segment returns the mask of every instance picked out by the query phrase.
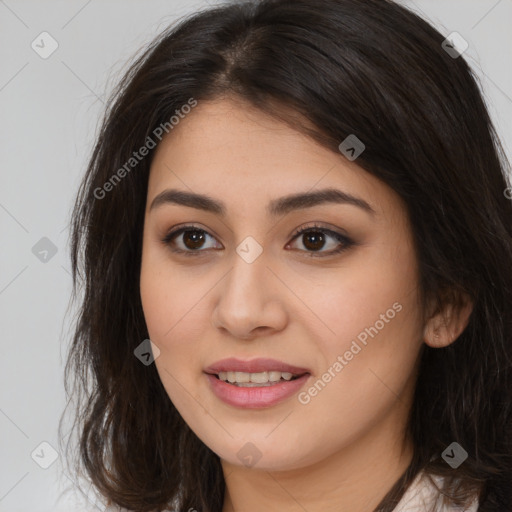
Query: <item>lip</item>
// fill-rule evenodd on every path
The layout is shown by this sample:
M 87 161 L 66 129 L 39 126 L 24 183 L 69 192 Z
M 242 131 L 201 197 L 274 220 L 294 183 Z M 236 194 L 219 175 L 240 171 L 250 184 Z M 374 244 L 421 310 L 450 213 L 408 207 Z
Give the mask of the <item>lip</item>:
M 258 358 L 247 361 L 235 358 L 227 358 L 216 362 L 204 369 L 204 372 L 211 375 L 215 374 L 216 375 L 220 372 L 234 371 L 250 373 L 257 373 L 267 371 L 274 371 L 287 372 L 296 375 L 301 375 L 307 373 L 311 373 L 310 370 L 285 363 L 274 359 L 266 358 Z
M 204 369 L 212 391 L 219 399 L 232 406 L 243 408 L 258 409 L 273 406 L 285 400 L 299 391 L 311 375 L 310 370 L 270 358 L 257 358 L 246 361 L 235 358 L 226 358 L 218 361 Z M 227 372 L 229 371 L 236 372 L 257 373 L 265 371 L 276 371 L 292 373 L 301 376 L 293 380 L 279 382 L 270 386 L 252 387 L 240 387 L 220 380 L 217 376 L 219 372 Z
M 241 408 L 252 409 L 259 409 L 273 406 L 285 400 L 299 391 L 305 384 L 311 375 L 307 373 L 294 380 L 280 382 L 269 386 L 255 387 L 239 387 L 235 385 L 227 383 L 219 379 L 215 375 L 209 374 L 205 374 L 208 380 L 212 391 L 218 398 L 229 405 Z

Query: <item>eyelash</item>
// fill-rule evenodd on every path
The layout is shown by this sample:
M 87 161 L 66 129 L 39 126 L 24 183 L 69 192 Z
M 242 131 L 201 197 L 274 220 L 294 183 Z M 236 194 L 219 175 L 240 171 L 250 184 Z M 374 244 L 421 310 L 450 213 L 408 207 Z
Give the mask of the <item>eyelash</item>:
M 336 249 L 327 252 L 317 251 L 310 251 L 298 250 L 305 253 L 309 257 L 326 257 L 341 253 L 346 250 L 355 245 L 354 241 L 342 234 L 331 230 L 313 222 L 313 225 L 298 229 L 292 236 L 292 242 L 303 234 L 311 232 L 319 232 L 327 234 L 338 241 L 341 245 Z M 209 236 L 213 236 L 203 229 L 192 225 L 187 225 L 170 232 L 161 240 L 164 245 L 168 246 L 173 252 L 182 254 L 186 256 L 198 256 L 207 251 L 201 249 L 193 250 L 185 250 L 173 248 L 170 244 L 174 238 L 187 231 L 197 231 L 205 233 Z

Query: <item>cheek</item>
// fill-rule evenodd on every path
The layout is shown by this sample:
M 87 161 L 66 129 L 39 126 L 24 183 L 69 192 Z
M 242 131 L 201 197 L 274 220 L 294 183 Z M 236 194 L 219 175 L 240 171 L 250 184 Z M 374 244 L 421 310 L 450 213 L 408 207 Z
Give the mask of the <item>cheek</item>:
M 351 410 L 354 418 L 359 410 L 361 419 L 392 399 L 403 389 L 412 373 L 422 342 L 422 328 L 417 284 L 418 278 L 413 253 L 404 246 L 401 251 L 393 250 L 378 252 L 370 251 L 351 265 L 350 270 L 337 279 L 325 284 L 321 293 L 312 296 L 311 306 L 329 329 L 330 333 L 323 327 L 319 330 L 316 342 L 322 354 L 323 367 L 315 379 L 317 385 L 306 389 L 301 402 L 320 414 L 321 409 L 330 410 L 340 418 L 344 417 L 343 410 Z
M 173 290 L 179 289 L 173 281 L 171 276 L 166 274 L 165 268 L 160 267 L 155 259 L 150 259 L 149 250 L 141 268 L 140 291 L 143 310 L 149 337 L 160 349 L 160 355 L 154 362 L 161 381 L 169 397 L 182 416 L 192 409 L 193 400 L 185 390 L 189 390 L 193 393 L 190 371 L 190 363 L 198 353 L 192 337 L 185 336 L 184 328 L 187 324 L 187 310 L 191 309 L 186 305 L 187 300 L 181 294 L 176 294 Z M 178 273 L 174 273 L 174 279 Z
M 383 244 L 360 251 L 341 268 L 326 277 L 318 275 L 322 283 L 311 290 L 310 282 L 303 281 L 301 294 L 308 298 L 308 305 L 330 330 L 322 329 L 322 336 L 324 347 L 327 352 L 350 349 L 351 341 L 358 338 L 362 342 L 371 339 L 372 333 L 381 339 L 380 346 L 391 350 L 416 337 L 420 326 L 418 286 L 419 277 L 414 253 L 406 244 L 402 244 L 399 249 Z
M 189 282 L 185 284 L 185 272 L 171 264 L 165 251 L 151 243 L 147 243 L 143 247 L 140 278 L 140 293 L 142 306 L 146 323 L 151 339 L 156 343 L 165 345 L 168 339 L 172 339 L 180 324 L 188 320 L 187 312 L 191 310 L 200 297 L 201 284 L 196 282 L 194 286 Z
M 179 376 L 180 382 L 186 376 L 185 371 L 197 348 L 193 342 L 194 338 L 184 327 L 189 326 L 187 309 L 191 315 L 190 307 L 186 308 L 186 302 L 181 295 L 178 301 L 176 295 L 169 292 L 169 283 L 148 273 L 141 280 L 141 297 L 145 319 L 149 337 L 160 349 L 160 355 L 155 361 L 164 382 L 168 380 L 163 369 L 173 375 Z
M 395 412 L 408 404 L 408 396 L 415 379 L 414 369 L 421 346 L 421 333 L 418 326 L 417 310 L 414 301 L 404 296 L 393 302 L 379 298 L 371 301 L 355 299 L 360 308 L 357 317 L 339 315 L 335 327 L 338 336 L 323 337 L 320 341 L 324 367 L 310 381 L 297 397 L 297 412 L 294 416 L 297 423 L 302 422 L 302 429 L 288 433 L 289 437 L 279 440 L 285 444 L 289 441 L 302 446 L 312 446 L 301 463 L 312 463 L 335 450 L 348 446 L 366 434 L 377 424 L 386 424 L 386 418 L 395 417 Z M 309 432 L 321 432 L 321 441 L 310 439 Z M 380 319 L 381 312 L 385 320 Z
M 207 291 L 208 283 L 200 278 L 192 283 L 186 273 L 170 263 L 164 252 L 153 247 L 144 247 L 143 252 L 140 280 L 140 292 L 143 311 L 149 337 L 160 348 L 160 356 L 154 361 L 163 384 L 172 400 L 177 406 L 185 386 L 193 392 L 191 385 L 202 367 L 198 361 L 199 346 L 200 340 L 204 338 L 199 331 L 204 322 L 199 320 L 204 313 L 204 303 L 201 299 Z M 192 372 L 191 367 L 195 365 L 196 371 Z
M 166 331 L 172 326 L 170 313 L 173 309 L 171 304 L 172 300 L 171 296 L 168 291 L 168 284 L 161 277 L 157 269 L 148 265 L 143 264 L 141 273 L 140 288 L 141 299 L 144 315 L 150 338 L 160 346 L 160 342 L 164 336 Z

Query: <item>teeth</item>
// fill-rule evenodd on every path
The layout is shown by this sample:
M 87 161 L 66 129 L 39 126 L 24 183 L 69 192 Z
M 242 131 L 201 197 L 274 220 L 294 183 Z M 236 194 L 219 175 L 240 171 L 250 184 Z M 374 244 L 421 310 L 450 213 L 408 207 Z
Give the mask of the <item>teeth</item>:
M 268 372 L 264 371 L 266 372 L 256 373 L 251 373 L 250 376 L 250 382 L 262 384 L 267 382 L 269 381 L 269 377 Z
M 281 378 L 281 372 L 275 371 L 271 371 L 269 372 L 268 373 L 269 377 L 269 381 L 274 382 L 279 381 Z
M 235 374 L 235 381 L 241 383 L 246 383 L 250 382 L 250 374 L 242 372 L 234 372 Z
M 227 371 L 229 372 L 220 372 L 218 375 L 220 380 L 227 381 L 231 383 L 242 384 L 267 384 L 280 381 L 281 378 L 287 381 L 291 380 L 294 375 L 288 372 L 271 371 L 267 372 L 267 371 L 255 373 L 239 372 Z

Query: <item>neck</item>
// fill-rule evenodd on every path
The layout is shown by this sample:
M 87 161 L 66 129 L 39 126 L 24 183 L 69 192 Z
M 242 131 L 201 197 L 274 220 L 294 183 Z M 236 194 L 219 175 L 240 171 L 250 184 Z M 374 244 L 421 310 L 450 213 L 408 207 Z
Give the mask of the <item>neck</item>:
M 222 512 L 259 512 L 263 510 L 275 511 L 320 512 L 367 512 L 373 510 L 406 470 L 412 459 L 413 445 L 409 437 L 404 440 L 403 428 L 397 431 L 395 418 L 391 415 L 357 440 L 318 462 L 313 465 L 286 471 L 269 471 L 230 464 L 221 460 L 226 486 L 225 497 Z

